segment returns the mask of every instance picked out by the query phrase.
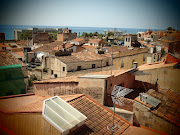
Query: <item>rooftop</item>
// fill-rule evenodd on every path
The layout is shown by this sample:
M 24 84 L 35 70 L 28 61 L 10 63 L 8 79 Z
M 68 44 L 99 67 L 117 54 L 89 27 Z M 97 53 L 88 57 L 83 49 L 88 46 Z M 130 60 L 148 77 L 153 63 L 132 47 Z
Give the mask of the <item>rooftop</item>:
M 62 50 L 63 49 L 63 45 L 61 44 L 59 45 L 57 45 L 57 46 L 52 49 L 54 50 Z M 66 48 L 64 49 L 69 49 L 67 48 L 74 46 L 69 43 L 66 43 L 64 47 Z
M 148 47 L 155 47 L 155 46 L 151 44 L 147 44 L 142 41 L 137 41 L 139 42 L 145 46 Z
M 104 134 L 106 133 L 111 134 L 111 132 L 107 130 L 107 124 L 112 123 L 113 117 L 113 112 L 109 110 L 86 95 L 79 94 L 77 95 L 73 95 L 59 96 L 66 101 L 76 109 L 86 116 L 87 120 L 85 121 L 85 125 L 81 127 L 80 128 L 79 130 L 75 130 L 72 134 L 92 134 L 90 133 L 97 134 Z M 43 104 L 44 97 L 39 96 L 31 94 L 27 95 L 26 93 L 26 95 L 16 96 L 12 96 L 0 98 L 0 111 L 6 113 L 32 113 L 32 112 L 36 113 L 42 112 Z M 120 117 L 116 115 L 115 116 L 115 123 L 116 123 L 121 126 L 121 130 L 120 131 L 114 134 L 120 134 L 129 127 L 129 123 L 124 120 Z
M 20 65 L 24 66 L 24 63 L 18 59 L 9 52 L 1 52 L 0 55 L 0 66 L 3 66 L 17 64 L 22 64 Z
M 73 41 L 77 42 L 84 41 L 84 39 L 82 38 L 77 38 L 70 41 Z
M 76 94 L 78 95 L 74 95 L 58 96 L 67 102 L 87 117 L 87 118 L 84 125 L 77 129 L 73 130 L 70 134 L 70 135 L 79 134 L 85 135 L 86 134 L 111 134 L 111 133 L 107 128 L 107 124 L 112 124 L 113 116 L 113 112 L 108 109 L 89 97 L 85 95 L 81 94 Z M 42 112 L 43 104 L 43 100 L 47 98 L 43 97 L 33 94 L 21 94 L 23 95 L 18 95 L 2 97 L 0 99 L 0 111 L 4 113 L 10 113 L 12 114 L 17 113 L 21 114 L 28 113 L 33 113 L 33 114 Z M 150 129 L 142 127 L 138 127 L 130 126 L 131 124 L 123 119 L 119 116 L 115 114 L 115 123 L 122 127 L 121 128 L 121 129 L 114 133 L 114 135 L 119 134 L 117 135 L 122 134 L 124 135 L 129 134 L 142 135 L 146 134 L 147 135 L 156 135 L 159 133 L 156 131 L 154 131 Z
M 180 108 L 178 107 L 180 103 L 180 94 L 172 90 L 168 89 L 164 89 L 159 87 L 158 90 L 158 92 L 152 89 L 148 90 L 146 93 L 151 96 L 161 101 L 162 102 L 158 105 L 159 106 L 150 111 L 160 117 L 177 125 L 180 126 Z M 152 107 L 152 106 L 143 102 L 143 104 L 150 108 Z M 142 101 L 140 101 L 138 97 L 135 100 L 142 103 Z
M 140 51 L 144 50 L 145 51 L 149 51 L 146 49 L 135 47 L 132 48 L 134 49 L 128 49 L 128 47 L 122 46 L 115 46 L 111 47 L 105 47 L 103 48 L 109 51 L 109 53 L 106 53 L 105 56 L 109 56 L 110 57 L 112 53 L 112 50 L 114 55 L 117 54 L 121 54 L 119 55 L 123 54 L 125 55 L 128 53 L 126 52 Z
M 88 61 L 101 60 L 105 59 L 106 57 L 99 54 L 94 50 L 90 50 L 92 51 L 82 51 L 77 53 L 73 53 L 71 54 L 73 55 L 69 56 L 55 57 L 57 58 L 63 62 L 66 63 L 80 62 L 84 61 Z
M 63 82 L 78 82 L 78 76 L 72 76 L 68 77 L 63 77 L 59 78 L 49 79 L 41 81 L 38 81 L 32 82 L 36 84 L 37 83 L 50 83 Z
M 156 62 L 154 63 L 146 64 L 139 66 L 138 67 L 139 70 L 146 70 L 158 68 L 167 67 L 172 67 L 178 63 L 174 63 L 166 64 L 163 62 Z
M 88 50 L 95 49 L 97 49 L 93 46 L 85 45 L 80 46 Z
M 98 43 L 102 40 L 100 39 L 91 39 L 91 40 L 87 42 L 91 43 L 95 43 L 98 42 Z
M 60 41 L 56 41 L 51 43 L 50 43 L 42 46 L 38 48 L 33 50 L 33 52 L 45 52 L 50 53 L 53 49 L 54 47 L 58 47 L 57 46 L 62 44 L 62 42 Z

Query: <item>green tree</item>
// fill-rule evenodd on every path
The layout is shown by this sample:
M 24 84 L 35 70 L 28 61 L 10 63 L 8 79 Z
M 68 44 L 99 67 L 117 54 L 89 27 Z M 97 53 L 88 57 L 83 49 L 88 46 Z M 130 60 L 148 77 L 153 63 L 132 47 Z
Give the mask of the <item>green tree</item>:
M 112 32 L 108 32 L 108 36 L 114 36 L 114 33 Z

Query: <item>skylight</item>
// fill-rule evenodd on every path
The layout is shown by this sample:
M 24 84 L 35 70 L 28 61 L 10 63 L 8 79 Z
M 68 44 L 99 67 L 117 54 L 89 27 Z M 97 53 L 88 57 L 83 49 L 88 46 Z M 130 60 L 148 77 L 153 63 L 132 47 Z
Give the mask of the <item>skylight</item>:
M 68 134 L 72 128 L 77 127 L 75 126 L 79 127 L 84 124 L 84 123 L 87 118 L 86 116 L 85 116 L 69 104 L 59 97 L 57 96 L 44 100 L 43 105 L 43 110 L 42 114 L 44 118 L 45 119 L 58 130 L 64 135 Z

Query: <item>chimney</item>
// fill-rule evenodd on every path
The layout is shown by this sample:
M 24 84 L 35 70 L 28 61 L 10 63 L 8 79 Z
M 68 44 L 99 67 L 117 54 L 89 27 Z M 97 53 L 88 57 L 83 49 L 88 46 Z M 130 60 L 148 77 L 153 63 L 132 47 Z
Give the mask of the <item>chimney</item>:
M 133 68 L 137 68 L 138 66 L 138 62 L 133 62 Z

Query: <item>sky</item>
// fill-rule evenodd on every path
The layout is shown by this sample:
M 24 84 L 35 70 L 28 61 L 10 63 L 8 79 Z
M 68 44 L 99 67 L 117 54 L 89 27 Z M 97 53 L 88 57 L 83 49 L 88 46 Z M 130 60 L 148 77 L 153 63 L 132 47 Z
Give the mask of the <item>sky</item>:
M 165 29 L 168 27 L 172 27 L 176 29 L 180 30 L 180 1 L 176 0 L 0 0 L 0 25 L 29 25 L 52 26 L 63 26 L 98 27 L 123 28 L 135 28 Z

